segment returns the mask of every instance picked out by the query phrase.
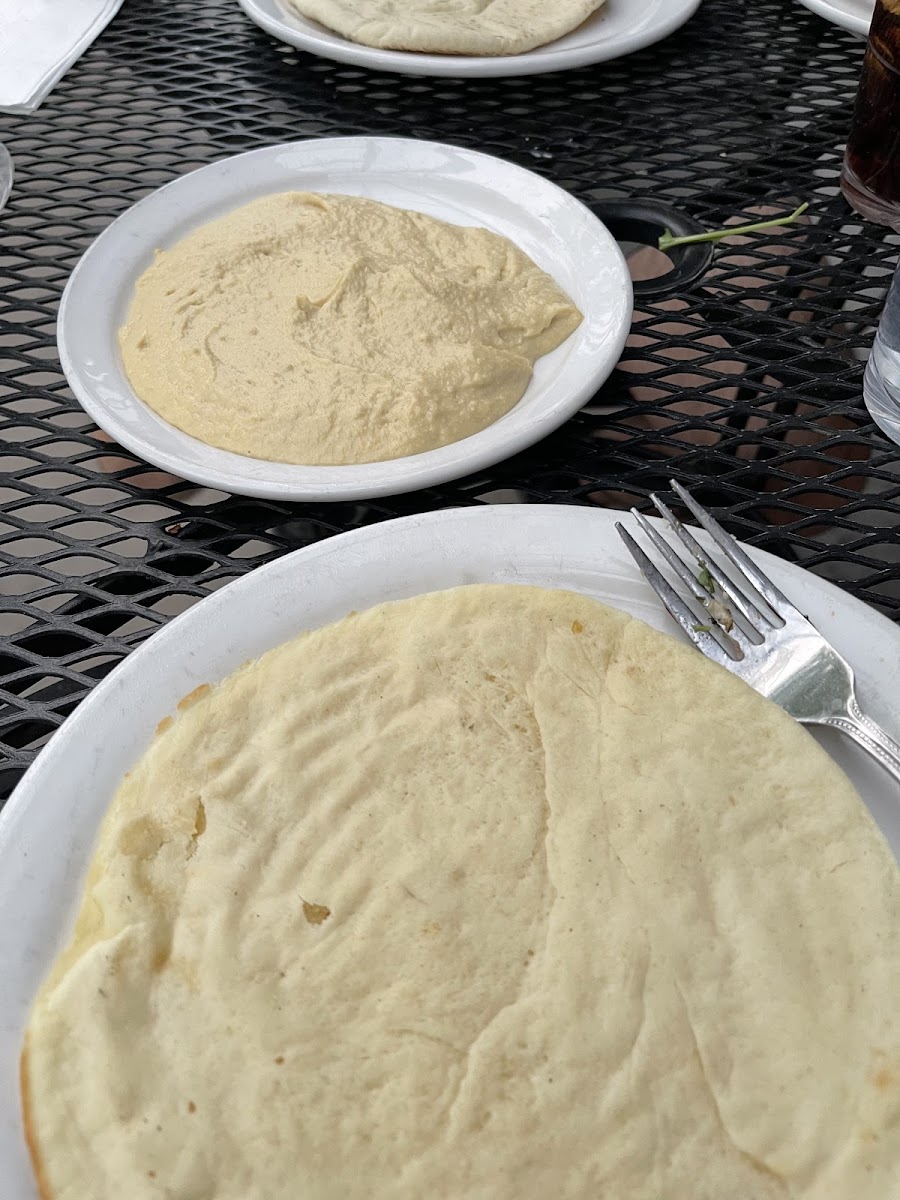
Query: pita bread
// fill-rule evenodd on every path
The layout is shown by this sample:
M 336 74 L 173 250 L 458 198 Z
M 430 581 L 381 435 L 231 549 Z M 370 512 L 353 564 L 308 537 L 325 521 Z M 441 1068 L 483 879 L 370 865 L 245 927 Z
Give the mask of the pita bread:
M 883 1200 L 900 1196 L 900 883 L 891 853 L 849 782 L 803 728 L 724 670 L 646 626 L 577 594 L 511 586 L 473 586 L 382 606 L 291 641 L 183 704 L 121 785 L 101 832 L 74 938 L 35 1001 L 22 1062 L 28 1139 L 46 1200 L 333 1200 L 451 1198 L 455 1200 Z
M 288 6 L 353 41 L 378 48 L 442 54 L 498 56 L 520 54 L 555 40 L 576 28 L 603 5 L 604 0 L 433 0 L 406 0 L 401 5 L 394 0 L 287 0 Z

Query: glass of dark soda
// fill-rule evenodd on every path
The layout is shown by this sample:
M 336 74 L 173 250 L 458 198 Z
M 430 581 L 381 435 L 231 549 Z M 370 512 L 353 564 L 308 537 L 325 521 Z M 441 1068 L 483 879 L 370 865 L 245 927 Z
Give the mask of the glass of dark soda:
M 900 230 L 900 0 L 876 0 L 857 96 L 853 122 L 848 140 L 841 180 L 842 190 L 849 203 L 868 219 Z

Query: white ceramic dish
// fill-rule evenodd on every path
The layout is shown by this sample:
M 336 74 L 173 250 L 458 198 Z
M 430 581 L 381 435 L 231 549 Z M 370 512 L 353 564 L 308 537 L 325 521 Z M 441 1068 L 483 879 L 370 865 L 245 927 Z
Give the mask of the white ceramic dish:
M 287 500 L 344 500 L 405 492 L 469 474 L 510 456 L 546 436 L 587 402 L 616 365 L 630 326 L 633 293 L 626 264 L 612 235 L 586 207 L 556 185 L 517 165 L 470 150 L 425 141 L 365 137 L 312 140 L 264 148 L 211 164 L 182 177 L 135 204 L 102 233 L 84 255 L 69 280 L 60 306 L 57 337 L 62 366 L 74 394 L 93 419 L 122 445 L 149 462 L 192 481 L 231 492 Z M 558 349 L 538 361 L 531 384 L 515 408 L 486 429 L 449 446 L 392 461 L 334 467 L 293 465 L 254 459 L 212 447 L 176 429 L 137 398 L 126 377 L 117 345 L 117 331 L 125 319 L 135 282 L 152 261 L 154 250 L 170 246 L 195 228 L 259 196 L 289 190 L 349 193 L 416 210 L 461 225 L 481 225 L 508 237 L 558 281 L 585 316 L 581 326 Z
M 152 738 L 157 722 L 199 683 L 218 680 L 243 663 L 300 632 L 380 602 L 473 582 L 515 582 L 567 588 L 587 593 L 681 637 L 636 569 L 613 527 L 623 514 L 583 507 L 498 505 L 416 515 L 341 535 L 286 556 L 214 594 L 154 635 L 91 693 L 37 759 L 0 816 L 0 1036 L 0 1162 L 5 1170 L 3 1194 L 21 1200 L 36 1200 L 21 1134 L 16 1065 L 29 1002 L 67 932 L 101 818 L 122 776 Z M 811 574 L 758 551 L 750 552 L 856 667 L 863 702 L 894 736 L 900 735 L 896 666 L 900 653 L 900 631 L 885 618 Z M 822 739 L 854 781 L 900 857 L 900 794 L 878 767 L 852 744 L 830 735 Z
M 875 5 L 874 0 L 798 0 L 804 7 L 831 22 L 845 29 L 858 34 L 863 37 L 867 37 Z
M 355 43 L 294 12 L 281 0 L 237 0 L 251 20 L 273 36 L 301 50 L 349 64 L 405 74 L 459 77 L 495 77 L 525 75 L 569 69 L 615 59 L 661 40 L 682 26 L 698 8 L 701 0 L 608 0 L 601 10 L 563 38 L 524 54 L 498 57 L 441 55 L 377 49 Z

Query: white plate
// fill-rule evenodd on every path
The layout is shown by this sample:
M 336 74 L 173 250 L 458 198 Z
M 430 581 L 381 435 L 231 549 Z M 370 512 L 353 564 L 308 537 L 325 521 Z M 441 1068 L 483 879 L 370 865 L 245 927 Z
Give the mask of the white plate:
M 286 500 L 343 500 L 401 493 L 463 476 L 507 458 L 549 434 L 588 401 L 616 365 L 631 323 L 632 289 L 625 261 L 611 233 L 583 204 L 554 184 L 521 167 L 478 152 L 426 141 L 362 137 L 310 140 L 264 148 L 220 161 L 183 176 L 132 206 L 99 236 L 73 271 L 60 306 L 57 337 L 62 366 L 73 392 L 90 416 L 123 446 L 159 467 L 190 480 L 230 492 Z M 353 194 L 418 211 L 460 225 L 480 225 L 510 238 L 561 285 L 584 315 L 583 323 L 558 349 L 540 359 L 525 395 L 511 411 L 481 432 L 439 449 L 386 462 L 325 467 L 272 463 L 212 447 L 176 429 L 137 398 L 126 377 L 117 345 L 117 332 L 125 319 L 136 280 L 151 263 L 155 249 L 169 247 L 195 228 L 259 196 L 292 189 Z
M 511 505 L 477 507 L 412 516 L 347 533 L 287 555 L 221 590 L 173 621 L 132 654 L 91 693 L 41 754 L 0 815 L 0 1110 L 0 1161 L 3 1165 L 3 1194 L 21 1200 L 35 1198 L 20 1129 L 16 1063 L 29 1002 L 66 934 L 101 818 L 122 776 L 149 743 L 159 720 L 199 683 L 217 681 L 244 662 L 297 634 L 380 602 L 473 582 L 514 582 L 568 588 L 589 594 L 681 637 L 638 572 L 613 527 L 622 514 L 584 507 Z M 750 552 L 845 655 L 857 670 L 862 701 L 896 738 L 900 733 L 896 667 L 900 654 L 900 631 L 885 618 L 811 574 L 756 550 Z M 848 772 L 900 856 L 900 796 L 885 774 L 858 749 L 834 736 L 822 740 Z
M 839 26 L 867 38 L 875 6 L 874 0 L 798 0 L 802 5 L 811 11 Z
M 513 76 L 557 71 L 615 59 L 661 40 L 683 25 L 698 8 L 701 0 L 608 0 L 601 10 L 563 38 L 524 54 L 505 56 L 462 56 L 427 54 L 371 48 L 346 39 L 323 26 L 292 11 L 280 0 L 237 0 L 250 19 L 273 36 L 301 50 L 346 63 L 405 74 L 459 77 L 490 77 Z

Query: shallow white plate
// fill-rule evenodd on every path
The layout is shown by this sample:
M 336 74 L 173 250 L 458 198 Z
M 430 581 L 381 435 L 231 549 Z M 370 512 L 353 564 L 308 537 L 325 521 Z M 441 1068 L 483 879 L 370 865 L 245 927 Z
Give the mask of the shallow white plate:
M 875 6 L 874 0 L 798 0 L 803 6 L 820 16 L 843 28 L 865 37 L 867 36 Z
M 17 1061 L 28 1004 L 67 932 L 101 818 L 121 778 L 151 740 L 158 721 L 199 683 L 217 681 L 243 663 L 306 629 L 316 627 L 380 602 L 473 582 L 509 582 L 568 588 L 594 596 L 681 637 L 636 569 L 613 527 L 622 514 L 583 507 L 509 505 L 450 510 L 404 518 L 344 534 L 285 556 L 217 592 L 154 635 L 91 693 L 42 753 L 0 815 L 0 1107 L 0 1162 L 3 1166 L 3 1195 L 25 1200 L 35 1197 L 20 1130 Z M 756 550 L 750 552 L 857 669 L 862 702 L 895 737 L 900 736 L 896 667 L 900 654 L 900 631 L 885 618 L 811 574 Z M 900 792 L 862 752 L 836 735 L 822 739 L 851 777 L 900 856 Z
M 588 401 L 616 365 L 631 323 L 632 289 L 625 261 L 611 233 L 582 203 L 542 177 L 501 159 L 449 145 L 404 139 L 360 137 L 310 140 L 264 148 L 211 164 L 180 178 L 133 205 L 98 237 L 73 271 L 60 306 L 57 337 L 62 366 L 73 392 L 90 416 L 119 443 L 151 463 L 190 480 L 230 492 L 288 500 L 342 500 L 401 493 L 469 474 L 514 454 L 550 433 Z M 117 345 L 117 331 L 125 320 L 135 282 L 152 261 L 155 249 L 169 247 L 195 228 L 259 196 L 291 190 L 347 193 L 411 209 L 460 225 L 480 225 L 511 239 L 560 284 L 584 315 L 583 323 L 557 350 L 539 360 L 525 395 L 511 411 L 483 431 L 436 450 L 385 462 L 326 467 L 272 463 L 211 447 L 173 427 L 137 398 L 126 377 Z
M 237 0 L 250 19 L 273 36 L 301 50 L 343 62 L 374 69 L 416 75 L 463 77 L 503 77 L 556 71 L 615 59 L 663 39 L 684 24 L 698 8 L 701 0 L 608 0 L 596 14 L 563 38 L 524 54 L 498 57 L 441 55 L 377 49 L 355 43 L 294 12 L 281 0 Z

